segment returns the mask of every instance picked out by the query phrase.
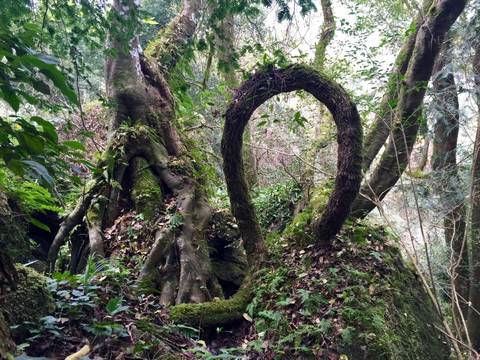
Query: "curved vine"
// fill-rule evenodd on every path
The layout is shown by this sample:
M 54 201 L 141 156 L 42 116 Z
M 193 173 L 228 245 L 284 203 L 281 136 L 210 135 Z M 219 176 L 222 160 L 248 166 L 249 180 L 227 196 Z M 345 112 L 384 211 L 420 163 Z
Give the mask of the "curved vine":
M 359 115 L 355 106 L 344 89 L 311 66 L 300 64 L 295 64 L 282 68 L 268 67 L 258 71 L 242 84 L 225 115 L 225 123 L 222 141 L 223 166 L 233 214 L 237 220 L 250 266 L 261 263 L 267 252 L 256 214 L 245 179 L 241 152 L 243 133 L 246 125 L 256 108 L 277 94 L 299 90 L 307 91 L 326 106 L 332 114 L 338 130 L 337 140 L 338 144 L 337 172 L 334 189 L 322 214 L 313 219 L 312 226 L 317 246 L 322 247 L 328 246 L 331 240 L 338 232 L 349 214 L 351 205 L 359 190 L 361 180 L 362 144 L 362 129 Z

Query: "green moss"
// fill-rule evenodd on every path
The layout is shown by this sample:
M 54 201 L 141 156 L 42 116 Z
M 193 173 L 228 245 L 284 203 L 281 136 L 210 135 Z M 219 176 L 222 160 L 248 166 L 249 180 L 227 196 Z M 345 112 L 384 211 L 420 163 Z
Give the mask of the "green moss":
M 426 173 L 421 171 L 421 170 L 418 169 L 414 171 L 410 171 L 410 176 L 417 179 L 422 179 L 430 176 Z
M 20 324 L 26 321 L 37 322 L 41 318 L 53 312 L 55 308 L 54 302 L 48 290 L 45 277 L 31 268 L 25 267 L 20 264 L 15 264 L 19 277 L 19 281 L 17 290 L 7 295 L 0 303 L 2 310 L 6 313 L 8 320 L 11 325 Z
M 161 188 L 159 185 L 157 177 L 153 174 L 147 162 L 144 158 L 139 157 L 134 160 L 134 169 L 136 170 L 133 179 L 133 189 L 131 195 L 135 205 L 136 211 L 139 214 L 143 214 L 146 219 L 154 219 L 159 210 L 159 207 L 163 209 L 163 203 L 161 200 L 163 197 Z
M 291 223 L 285 230 L 282 235 L 283 237 L 300 245 L 304 246 L 309 245 L 314 243 L 314 238 L 310 230 L 310 226 L 312 218 L 312 213 L 310 209 L 305 210 L 307 211 L 299 213 Z
M 329 181 L 315 189 L 312 195 L 307 208 L 304 212 L 298 214 L 288 227 L 287 227 L 282 235 L 286 238 L 289 239 L 295 243 L 304 246 L 314 244 L 315 240 L 312 233 L 311 228 L 312 219 L 320 217 L 328 201 L 331 192 L 333 188 L 333 181 Z
M 200 304 L 182 304 L 172 307 L 170 312 L 170 316 L 173 321 L 177 323 L 186 324 L 196 327 L 209 328 L 227 325 L 237 322 L 242 318 L 246 308 L 252 297 L 252 290 L 248 280 L 242 287 L 231 299 L 214 301 Z
M 334 181 L 329 181 L 316 189 L 313 193 L 311 199 L 309 203 L 309 207 L 315 217 L 318 217 L 323 211 L 327 203 L 334 185 Z
M 278 359 L 304 358 L 313 360 L 321 352 L 326 359 L 330 353 L 337 355 L 345 354 L 349 359 L 404 360 L 402 359 L 448 359 L 450 350 L 445 338 L 436 329 L 442 326 L 434 307 L 412 268 L 404 265 L 400 251 L 390 235 L 381 227 L 373 227 L 366 224 L 347 223 L 341 235 L 337 236 L 330 250 L 317 250 L 313 247 L 298 246 L 299 240 L 293 237 L 288 239 L 289 247 L 280 241 L 279 258 L 272 258 L 271 268 L 256 286 L 254 298 L 249 308 L 259 333 L 264 332 L 269 341 L 267 351 L 279 354 Z M 301 217 L 294 220 L 289 235 L 302 234 L 297 227 L 304 226 L 312 216 L 305 212 Z M 315 326 L 309 325 L 314 320 Z
M 101 206 L 97 203 L 93 203 L 91 207 L 87 210 L 86 216 L 88 223 L 93 224 L 98 223 L 102 220 L 101 219 L 99 215 L 100 210 L 99 206 Z
M 351 294 L 352 301 L 340 311 L 346 324 L 354 327 L 353 338 L 353 343 L 348 346 L 344 344 L 340 347 L 341 351 L 349 356 L 354 356 L 359 353 L 364 353 L 364 358 L 373 359 L 397 360 L 410 359 L 448 359 L 449 349 L 439 332 L 435 330 L 435 326 L 442 327 L 432 304 L 412 269 L 405 267 L 396 248 L 392 248 L 396 250 L 390 255 L 396 254 L 392 266 L 391 274 L 377 283 L 371 301 L 365 301 L 365 294 Z

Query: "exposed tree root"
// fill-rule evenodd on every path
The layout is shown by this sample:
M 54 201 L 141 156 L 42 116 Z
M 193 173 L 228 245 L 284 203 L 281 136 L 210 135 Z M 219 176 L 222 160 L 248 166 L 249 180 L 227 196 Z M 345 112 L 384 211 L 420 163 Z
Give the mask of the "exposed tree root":
M 97 177 L 87 194 L 62 224 L 50 251 L 49 262 L 52 270 L 60 247 L 71 230 L 85 219 L 88 230 L 90 251 L 103 257 L 111 255 L 105 249 L 104 229 L 112 224 L 119 211 L 119 197 L 131 197 L 138 213 L 142 213 L 157 229 L 154 235 L 155 242 L 142 270 L 141 279 L 160 289 L 162 293 L 160 300 L 163 304 L 177 304 L 185 302 L 199 303 L 211 300 L 210 288 L 217 294 L 219 287 L 217 281 L 213 276 L 207 249 L 200 232 L 210 218 L 211 210 L 198 186 L 185 176 L 178 175 L 169 168 L 169 156 L 165 147 L 152 140 L 147 132 L 138 131 L 134 134 L 122 135 L 121 143 L 109 146 L 100 167 L 108 169 L 113 175 L 107 184 L 105 177 Z M 157 226 L 165 216 L 161 214 L 164 210 L 162 189 L 159 184 L 170 194 L 176 198 L 176 223 L 171 225 L 169 229 L 161 229 Z M 122 190 L 122 186 L 129 178 L 133 185 L 131 195 Z M 113 144 L 119 139 L 119 135 L 113 135 Z M 78 253 L 71 257 L 78 261 Z M 126 173 L 130 174 L 127 180 Z
M 221 300 L 198 304 L 182 304 L 172 307 L 170 313 L 170 317 L 174 322 L 188 324 L 192 326 L 204 328 L 204 329 L 232 324 L 241 320 L 248 304 L 252 299 L 253 295 L 252 282 L 253 276 L 247 276 L 242 286 L 232 298 L 225 300 Z

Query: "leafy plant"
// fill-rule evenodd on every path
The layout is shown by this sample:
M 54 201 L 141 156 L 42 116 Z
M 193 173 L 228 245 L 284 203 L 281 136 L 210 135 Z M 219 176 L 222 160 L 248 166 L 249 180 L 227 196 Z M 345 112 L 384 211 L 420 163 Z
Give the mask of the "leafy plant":
M 239 349 L 234 348 L 230 349 L 220 349 L 221 354 L 214 355 L 209 351 L 205 348 L 201 347 L 194 347 L 196 348 L 191 348 L 184 351 L 188 352 L 192 352 L 195 355 L 199 356 L 201 358 L 206 360 L 221 359 L 246 359 L 246 357 L 244 356 L 236 355 L 232 354 Z M 197 341 L 197 343 L 199 342 L 204 344 L 204 342 L 202 341 Z
M 265 231 L 274 231 L 281 232 L 287 225 L 293 214 L 295 204 L 302 198 L 302 192 L 300 186 L 295 181 L 287 181 L 287 182 L 275 184 L 270 187 L 258 190 L 257 195 L 253 201 L 256 208 L 260 224 Z
M 129 309 L 129 306 L 122 306 L 122 303 L 123 297 L 119 297 L 112 299 L 107 303 L 106 308 L 107 312 L 112 316 L 116 314 Z

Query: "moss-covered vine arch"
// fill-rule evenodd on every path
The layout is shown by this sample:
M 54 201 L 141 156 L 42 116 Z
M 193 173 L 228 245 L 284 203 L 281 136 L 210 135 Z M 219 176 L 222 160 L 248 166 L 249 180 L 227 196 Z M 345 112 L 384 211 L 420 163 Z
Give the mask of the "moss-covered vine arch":
M 334 189 L 322 214 L 313 220 L 312 226 L 317 246 L 325 246 L 340 229 L 349 214 L 351 204 L 358 193 L 361 181 L 362 141 L 362 131 L 360 118 L 355 105 L 343 88 L 312 67 L 301 64 L 294 64 L 281 69 L 272 66 L 259 70 L 240 86 L 233 101 L 226 111 L 222 145 L 222 153 L 224 160 L 224 171 L 233 214 L 236 218 L 242 235 L 250 266 L 262 261 L 266 251 L 257 217 L 244 176 L 242 156 L 243 133 L 246 125 L 256 108 L 275 95 L 298 90 L 307 91 L 326 106 L 332 114 L 338 130 L 337 138 L 338 146 L 337 171 Z

